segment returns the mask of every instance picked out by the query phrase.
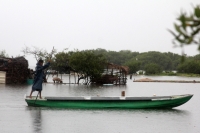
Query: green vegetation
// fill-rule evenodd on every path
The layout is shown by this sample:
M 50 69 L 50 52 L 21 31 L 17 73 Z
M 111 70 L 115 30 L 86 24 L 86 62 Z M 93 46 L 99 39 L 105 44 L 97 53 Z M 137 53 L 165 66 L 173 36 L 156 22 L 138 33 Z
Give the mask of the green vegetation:
M 98 78 L 100 77 L 102 72 L 103 72 L 104 66 L 106 63 L 107 62 L 105 57 L 101 54 L 96 55 L 94 52 L 95 51 L 76 51 L 72 53 L 69 58 L 69 66 L 76 70 L 78 73 L 84 75 L 84 77 L 86 80 L 86 85 L 90 80 L 92 78 Z
M 156 67 L 153 69 L 157 68 L 157 70 L 151 71 L 154 73 L 148 72 L 148 74 L 159 73 L 163 70 L 168 71 L 177 70 L 178 65 L 181 63 L 181 55 L 175 54 L 170 52 L 164 53 L 153 51 L 141 53 L 137 52 L 132 52 L 128 50 L 118 51 L 120 52 L 112 51 L 107 51 L 104 49 L 97 49 L 92 51 L 94 51 L 94 53 L 103 54 L 104 54 L 108 61 L 109 62 L 120 65 L 124 65 L 129 67 L 129 73 L 135 73 L 139 70 L 143 70 L 150 69 L 151 65 L 148 65 L 153 63 L 160 67 Z M 188 57 L 188 59 L 191 58 L 191 59 L 194 57 Z M 114 52 L 114 56 L 113 54 Z
M 133 58 L 124 63 L 124 65 L 129 67 L 129 73 L 135 73 L 140 69 L 141 63 L 142 62 L 137 61 L 137 60 Z
M 144 69 L 147 75 L 150 74 L 158 74 L 162 72 L 162 71 L 161 67 L 157 64 L 153 63 L 150 63 L 146 65 Z
M 119 65 L 128 66 L 129 68 L 129 73 L 135 73 L 139 70 L 143 70 L 147 72 L 145 73 L 149 75 L 155 74 L 158 75 L 178 75 L 171 71 L 176 70 L 180 73 L 200 74 L 200 54 L 195 56 L 185 57 L 185 62 L 181 62 L 182 56 L 174 53 L 168 52 L 163 53 L 154 51 L 140 53 L 138 52 L 132 52 L 129 50 L 122 50 L 118 52 L 116 51 L 106 51 L 108 50 L 98 48 L 94 50 L 75 51 L 61 52 L 55 53 L 55 49 L 53 55 L 51 68 L 60 72 L 61 73 L 67 73 L 71 70 L 74 70 L 79 73 L 87 77 L 98 77 L 102 71 L 105 63 L 107 62 Z M 40 49 L 39 50 L 35 48 L 33 49 L 25 48 L 24 50 L 27 54 L 31 54 L 35 56 L 36 60 L 40 57 L 44 58 L 48 56 L 47 52 Z M 162 73 L 163 70 L 166 73 Z M 2 53 L 5 54 L 5 52 Z
M 188 60 L 178 65 L 177 70 L 181 73 L 187 73 L 200 74 L 200 62 L 195 60 Z
M 195 56 L 187 56 L 189 57 L 184 56 L 185 60 L 185 62 L 181 62 L 182 56 L 174 53 L 168 52 L 163 53 L 154 51 L 140 53 L 138 52 L 132 52 L 128 50 L 118 51 L 120 52 L 112 51 L 107 51 L 104 49 L 95 49 L 97 50 L 93 50 L 95 54 L 96 53 L 105 55 L 108 61 L 115 64 L 128 66 L 130 70 L 129 73 L 134 73 L 139 70 L 142 70 L 149 71 L 145 74 L 154 74 L 159 75 L 157 74 L 166 75 L 182 75 L 191 76 L 200 74 L 200 64 L 199 66 L 200 60 L 200 54 L 199 54 Z M 172 72 L 173 70 L 177 70 L 177 73 Z M 156 65 L 155 67 L 151 67 L 153 66 L 152 64 Z M 163 74 L 162 71 L 166 71 Z M 114 55 L 112 54 L 115 53 Z
M 50 68 L 54 70 L 56 70 L 60 72 L 61 73 L 69 73 L 70 70 L 68 66 L 69 58 L 69 53 L 62 52 L 58 52 L 58 53 L 53 56 L 55 56 L 52 60 Z
M 155 75 L 164 76 L 180 76 L 179 73 L 169 72 L 163 72 Z
M 200 30 L 200 5 L 195 6 L 197 7 L 193 7 L 193 12 L 192 12 L 189 14 L 185 12 L 181 12 L 177 19 L 178 23 L 174 23 L 174 27 L 175 31 L 174 32 L 170 30 L 169 31 L 174 37 L 173 42 L 175 46 L 178 46 L 183 47 L 184 45 L 197 44 L 199 52 L 200 50 L 200 38 L 199 34 Z

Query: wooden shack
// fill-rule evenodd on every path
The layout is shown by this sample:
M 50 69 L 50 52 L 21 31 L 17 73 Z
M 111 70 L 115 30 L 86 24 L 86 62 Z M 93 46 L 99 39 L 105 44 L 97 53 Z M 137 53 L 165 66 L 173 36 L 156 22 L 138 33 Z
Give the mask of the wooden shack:
M 0 61 L 0 71 L 7 73 L 6 74 L 5 79 L 6 84 L 18 83 L 22 84 L 20 83 L 25 83 L 29 75 L 28 62 L 24 57 L 8 58 L 2 58 L 1 56 Z
M 127 80 L 127 76 L 129 69 L 127 66 L 122 66 L 110 63 L 106 63 L 108 64 L 105 64 L 104 71 L 102 74 L 101 78 L 97 79 L 92 79 L 92 83 L 101 84 L 110 84 L 121 85 L 125 85 L 127 81 L 125 80 Z

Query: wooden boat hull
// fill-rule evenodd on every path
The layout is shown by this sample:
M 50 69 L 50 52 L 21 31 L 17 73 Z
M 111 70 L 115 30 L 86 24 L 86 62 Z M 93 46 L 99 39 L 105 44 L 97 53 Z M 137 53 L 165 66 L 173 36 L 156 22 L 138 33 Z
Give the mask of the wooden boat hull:
M 41 99 L 36 100 L 36 96 L 31 98 L 25 97 L 25 101 L 27 102 L 28 106 L 43 107 L 65 108 L 93 109 L 115 108 L 128 109 L 170 109 L 181 105 L 185 103 L 191 99 L 193 95 L 188 94 L 186 95 L 166 96 L 145 97 L 45 97 Z

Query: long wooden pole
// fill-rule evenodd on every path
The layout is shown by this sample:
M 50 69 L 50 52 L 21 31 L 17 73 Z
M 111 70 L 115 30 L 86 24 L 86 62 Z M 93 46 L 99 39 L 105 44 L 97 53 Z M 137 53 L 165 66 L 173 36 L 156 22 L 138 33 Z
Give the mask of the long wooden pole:
M 35 104 L 35 103 L 38 97 L 40 91 L 39 90 L 36 98 L 34 102 L 34 106 Z

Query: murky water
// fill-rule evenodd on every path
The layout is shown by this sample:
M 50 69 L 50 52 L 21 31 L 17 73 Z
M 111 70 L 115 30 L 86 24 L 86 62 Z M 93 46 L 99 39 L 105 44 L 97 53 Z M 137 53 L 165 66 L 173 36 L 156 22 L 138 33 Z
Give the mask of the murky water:
M 107 109 L 103 110 L 59 109 L 48 108 L 28 107 L 23 98 L 24 94 L 29 94 L 31 89 L 31 85 L 8 85 L 0 84 L 0 132 L 3 133 L 24 132 L 28 133 L 43 132 L 53 133 L 57 132 L 66 133 L 66 132 L 73 133 L 134 133 L 132 132 L 142 133 L 200 133 L 200 103 L 199 105 L 200 97 L 200 84 L 194 83 L 137 83 L 131 81 L 134 79 L 145 78 L 141 76 L 136 76 L 131 80 L 129 79 L 126 86 L 94 86 L 76 85 L 44 84 L 42 95 L 47 96 L 94 96 L 98 95 L 103 96 L 120 96 L 122 91 L 126 90 L 126 96 L 152 96 L 153 94 L 160 95 L 192 94 L 194 94 L 193 98 L 185 104 L 172 110 L 123 110 Z M 147 77 L 153 79 L 196 80 L 200 81 L 200 78 L 169 77 L 161 76 L 156 77 Z M 67 81 L 68 77 L 64 76 L 64 81 Z M 33 95 L 37 95 L 36 91 Z

